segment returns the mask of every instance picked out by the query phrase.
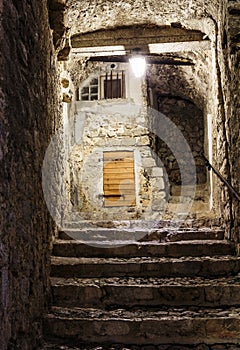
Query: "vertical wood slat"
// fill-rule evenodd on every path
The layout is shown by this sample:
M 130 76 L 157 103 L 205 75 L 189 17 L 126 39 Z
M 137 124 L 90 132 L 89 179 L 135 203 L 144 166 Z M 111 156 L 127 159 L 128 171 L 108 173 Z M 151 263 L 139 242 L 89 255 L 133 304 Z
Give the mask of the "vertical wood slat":
M 103 156 L 104 164 L 104 206 L 107 207 L 133 206 L 136 204 L 135 191 L 134 159 L 133 152 L 129 151 L 122 152 L 118 151 L 116 152 L 104 152 Z

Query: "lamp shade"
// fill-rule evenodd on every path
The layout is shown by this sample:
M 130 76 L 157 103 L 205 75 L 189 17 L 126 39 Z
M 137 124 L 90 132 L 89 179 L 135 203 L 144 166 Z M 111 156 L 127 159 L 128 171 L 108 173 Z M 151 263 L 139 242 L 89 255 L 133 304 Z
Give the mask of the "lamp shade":
M 145 72 L 146 68 L 146 62 L 145 58 L 139 55 L 138 55 L 131 57 L 129 60 L 131 67 L 135 76 L 135 77 L 139 78 L 143 76 Z

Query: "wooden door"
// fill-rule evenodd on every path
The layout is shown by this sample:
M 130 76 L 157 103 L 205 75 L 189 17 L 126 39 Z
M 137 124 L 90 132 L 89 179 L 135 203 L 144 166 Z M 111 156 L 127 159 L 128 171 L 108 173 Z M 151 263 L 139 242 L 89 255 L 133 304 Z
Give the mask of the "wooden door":
M 104 206 L 107 207 L 134 206 L 136 204 L 135 191 L 135 184 L 134 161 L 134 153 L 131 151 L 117 151 L 115 152 L 104 152 L 103 157 L 104 165 L 103 169 L 104 185 Z

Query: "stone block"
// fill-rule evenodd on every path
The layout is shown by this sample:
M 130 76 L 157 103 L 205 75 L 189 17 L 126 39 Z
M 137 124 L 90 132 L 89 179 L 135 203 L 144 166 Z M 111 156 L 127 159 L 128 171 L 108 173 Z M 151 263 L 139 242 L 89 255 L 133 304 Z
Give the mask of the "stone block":
M 150 145 L 150 140 L 149 136 L 138 136 L 140 137 L 136 137 L 136 144 L 141 146 L 142 145 Z
M 164 180 L 163 178 L 152 178 L 151 180 L 152 190 L 153 192 L 157 191 L 161 191 L 165 189 L 165 185 Z
M 148 157 L 146 158 L 142 158 L 142 165 L 144 168 L 148 168 L 156 166 L 155 160 L 152 158 Z
M 163 177 L 163 169 L 159 167 L 156 167 L 152 168 L 152 175 L 150 176 L 155 177 Z

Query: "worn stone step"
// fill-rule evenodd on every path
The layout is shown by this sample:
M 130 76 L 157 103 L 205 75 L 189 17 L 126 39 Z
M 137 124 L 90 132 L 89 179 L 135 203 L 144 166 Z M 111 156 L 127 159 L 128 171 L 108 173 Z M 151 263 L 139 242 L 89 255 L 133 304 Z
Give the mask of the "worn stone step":
M 57 338 L 69 343 L 78 345 L 82 343 L 101 343 L 99 344 L 110 343 L 136 344 L 145 345 L 150 344 L 154 345 L 161 344 L 201 344 L 232 343 L 239 344 L 240 340 L 240 309 L 236 308 L 224 309 L 198 309 L 194 310 L 182 309 L 172 309 L 149 311 L 142 310 L 128 311 L 121 309 L 116 309 L 112 311 L 106 311 L 97 309 L 63 308 L 53 307 L 51 312 L 44 317 L 43 324 L 44 333 L 47 338 Z
M 148 219 L 128 220 L 88 220 L 82 219 L 81 215 L 77 214 L 75 219 L 73 213 L 71 213 L 71 220 L 64 218 L 62 227 L 63 231 L 70 229 L 86 229 L 93 228 L 91 229 L 106 228 L 129 229 L 136 229 L 134 230 L 143 229 L 147 230 L 152 229 L 174 228 L 189 229 L 206 229 L 208 230 L 213 228 L 218 230 L 221 226 L 221 218 L 212 217 L 209 212 L 207 217 L 194 219 L 195 218 L 189 219 L 162 219 L 152 220 Z
M 57 256 L 74 257 L 126 257 L 124 258 L 133 257 L 141 257 L 146 256 L 150 257 L 154 256 L 159 257 L 204 256 L 219 255 L 230 255 L 235 253 L 234 245 L 226 241 L 200 240 L 159 243 L 155 241 L 144 242 L 124 241 L 120 242 L 124 245 L 120 247 L 118 246 L 119 242 L 111 241 L 106 241 L 100 242 L 96 248 L 96 242 L 84 242 L 84 243 L 74 240 L 56 240 L 53 247 L 53 255 Z
M 88 278 L 95 277 L 118 277 L 123 276 L 156 277 L 186 276 L 191 277 L 197 276 L 208 277 L 231 275 L 237 274 L 239 272 L 240 264 L 240 258 L 232 256 L 216 256 L 214 257 L 193 257 L 171 258 L 151 258 L 145 257 L 124 259 L 126 258 L 83 258 L 61 257 L 52 257 L 51 271 L 51 275 L 57 277 L 84 277 Z
M 110 308 L 116 306 L 121 307 L 152 306 L 194 306 L 217 307 L 240 305 L 240 276 L 232 276 L 232 277 L 213 279 L 194 278 L 177 278 L 171 279 L 147 278 L 115 278 L 91 279 L 51 278 L 53 300 L 53 304 L 57 306 L 78 307 L 93 307 Z
M 91 241 L 97 244 L 102 241 L 112 241 L 119 242 L 119 245 L 121 245 L 121 241 L 139 241 L 139 240 L 143 241 L 156 240 L 160 242 L 174 241 L 193 240 L 220 240 L 224 239 L 224 231 L 220 229 L 211 229 L 207 228 L 195 229 L 182 229 L 171 227 L 164 227 L 159 229 L 141 228 L 98 228 L 90 227 L 83 229 L 84 228 L 78 229 L 68 229 L 59 232 L 59 239 L 71 240 L 73 239 L 85 242 Z
M 203 343 L 194 345 L 184 344 L 173 345 L 169 344 L 159 345 L 146 345 L 140 346 L 142 345 L 116 344 L 110 343 L 112 344 L 106 344 L 84 344 L 77 346 L 78 347 L 64 344 L 64 341 L 58 342 L 50 341 L 45 343 L 41 349 L 42 350 L 235 350 L 240 349 L 240 345 L 230 343 L 220 344 L 209 344 L 207 345 Z

